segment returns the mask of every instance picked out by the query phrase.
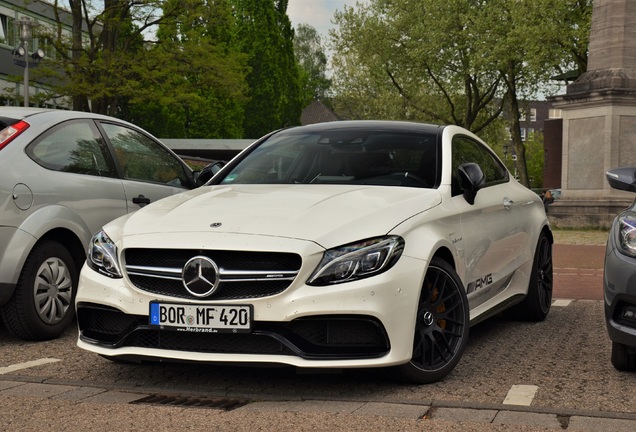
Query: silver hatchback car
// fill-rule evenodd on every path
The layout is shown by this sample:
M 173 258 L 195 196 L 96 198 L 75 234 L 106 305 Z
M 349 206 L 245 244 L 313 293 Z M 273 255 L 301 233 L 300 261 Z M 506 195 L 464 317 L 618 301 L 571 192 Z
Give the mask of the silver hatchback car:
M 74 301 L 79 275 L 92 235 L 107 222 L 161 198 L 193 188 L 210 177 L 209 172 L 199 177 L 174 153 L 145 131 L 133 125 L 110 117 L 89 113 L 31 108 L 0 107 L 0 313 L 7 329 L 17 337 L 27 340 L 46 340 L 59 336 L 74 318 Z

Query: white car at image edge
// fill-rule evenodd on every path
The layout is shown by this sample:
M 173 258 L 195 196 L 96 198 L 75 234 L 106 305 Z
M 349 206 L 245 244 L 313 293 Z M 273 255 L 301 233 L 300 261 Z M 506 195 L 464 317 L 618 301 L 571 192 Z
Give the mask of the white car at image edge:
M 93 237 L 80 279 L 76 302 L 79 329 L 78 346 L 116 361 L 174 361 L 253 364 L 284 364 L 302 368 L 349 368 L 384 367 L 399 379 L 421 383 L 439 381 L 457 365 L 466 345 L 470 326 L 501 311 L 515 319 L 541 321 L 549 314 L 552 295 L 552 236 L 540 197 L 514 180 L 494 153 L 478 137 L 459 127 L 383 121 L 344 121 L 299 127 L 274 132 L 251 145 L 214 176 L 207 186 L 163 199 L 108 224 Z

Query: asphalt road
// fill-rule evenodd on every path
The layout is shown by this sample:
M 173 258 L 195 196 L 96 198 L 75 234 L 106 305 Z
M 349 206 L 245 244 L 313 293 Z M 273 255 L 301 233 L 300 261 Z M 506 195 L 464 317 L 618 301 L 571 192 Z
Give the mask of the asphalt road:
M 330 373 L 298 372 L 289 368 L 253 368 L 212 365 L 174 364 L 127 365 L 114 363 L 75 348 L 76 330 L 71 328 L 61 339 L 43 343 L 30 343 L 14 339 L 0 326 L 0 430 L 94 430 L 115 427 L 119 430 L 317 430 L 332 431 L 337 430 L 532 431 L 545 430 L 636 431 L 636 374 L 618 372 L 610 365 L 610 342 L 606 335 L 602 302 L 597 297 L 601 292 L 603 247 L 575 247 L 579 251 L 555 248 L 555 302 L 548 318 L 542 323 L 521 323 L 495 317 L 472 328 L 467 349 L 457 368 L 443 382 L 420 386 L 395 383 L 380 370 L 349 370 Z M 163 403 L 133 403 L 147 396 L 153 396 Z M 205 407 L 186 406 L 197 401 Z M 184 396 L 182 400 L 170 400 L 170 396 Z

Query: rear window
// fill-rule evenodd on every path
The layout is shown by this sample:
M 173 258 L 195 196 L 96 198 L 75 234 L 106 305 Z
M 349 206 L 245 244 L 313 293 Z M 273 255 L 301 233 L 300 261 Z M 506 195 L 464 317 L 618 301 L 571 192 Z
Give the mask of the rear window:
M 17 122 L 20 119 L 5 117 L 0 117 L 0 130 L 1 130 Z

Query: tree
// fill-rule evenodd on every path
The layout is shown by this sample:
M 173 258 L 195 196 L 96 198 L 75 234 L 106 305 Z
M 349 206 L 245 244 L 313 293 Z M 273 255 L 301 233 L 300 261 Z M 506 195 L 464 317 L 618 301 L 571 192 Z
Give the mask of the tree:
M 482 132 L 500 115 L 502 108 L 496 98 L 501 78 L 495 71 L 477 68 L 471 52 L 475 34 L 467 30 L 472 16 L 479 7 L 477 2 L 465 0 L 371 0 L 368 5 L 357 4 L 357 9 L 347 8 L 335 15 L 337 29 L 330 34 L 334 53 L 334 84 L 337 103 L 342 91 L 352 86 L 371 95 L 370 99 L 394 102 L 392 117 L 403 116 L 409 119 L 461 125 L 475 132 Z M 371 104 L 364 115 L 376 116 L 387 111 L 377 104 Z
M 288 0 L 231 0 L 233 11 L 237 24 L 237 38 L 241 51 L 247 55 L 250 69 L 247 80 L 250 90 L 250 101 L 246 104 L 244 130 L 245 136 L 255 138 L 278 128 L 299 124 L 302 107 L 298 69 L 293 50 L 293 29 L 286 13 Z
M 482 136 L 496 126 L 496 120 L 505 110 L 516 151 L 520 181 L 528 186 L 524 147 L 519 126 L 520 101 L 532 95 L 550 81 L 550 77 L 564 69 L 582 67 L 588 32 L 591 2 L 582 0 L 565 0 L 557 2 L 546 0 L 529 1 L 509 0 L 370 0 L 368 5 L 357 5 L 357 9 L 347 8 L 336 16 L 337 30 L 331 33 L 334 58 L 336 100 L 342 105 L 342 98 L 360 112 L 360 108 L 350 101 L 350 88 L 366 94 L 354 96 L 359 100 L 364 98 L 393 103 L 390 115 L 406 118 L 460 125 Z M 388 110 L 373 103 L 362 116 L 377 116 Z
M 131 109 L 128 117 L 132 121 L 160 136 L 192 138 L 241 138 L 243 134 L 244 108 L 248 90 L 245 79 L 249 70 L 246 56 L 241 53 L 233 37 L 234 24 L 229 0 L 167 0 L 163 7 L 169 10 L 178 9 L 178 15 L 162 20 L 157 31 L 156 42 L 139 65 L 139 72 L 135 86 L 134 96 L 130 98 Z
M 307 24 L 300 24 L 295 28 L 294 47 L 294 53 L 300 67 L 300 75 L 301 93 L 303 97 L 303 106 L 309 105 L 313 100 L 324 100 L 328 97 L 328 93 L 331 86 L 331 81 L 327 76 L 327 57 L 323 48 L 320 36 L 314 27 Z
M 158 136 L 187 137 L 243 137 L 243 113 L 247 90 L 245 78 L 248 71 L 246 56 L 241 53 L 234 39 L 235 25 L 229 0 L 105 0 L 103 10 L 86 1 L 71 0 L 72 28 L 70 35 L 65 31 L 60 16 L 56 16 L 56 26 L 44 34 L 57 52 L 57 60 L 49 63 L 54 67 L 42 68 L 52 78 L 51 86 L 59 95 L 71 95 L 74 109 L 101 113 L 119 117 L 136 123 Z
M 94 5 L 87 1 L 73 0 L 68 1 L 72 17 L 72 31 L 70 37 L 65 34 L 64 27 L 59 15 L 59 2 L 55 0 L 54 5 L 56 24 L 46 35 L 51 45 L 55 48 L 58 64 L 47 70 L 52 76 L 53 87 L 57 89 L 58 93 L 71 96 L 74 109 L 113 115 L 117 115 L 120 108 L 121 100 L 133 95 L 127 84 L 137 72 L 135 66 L 144 53 L 144 33 L 165 18 L 174 15 L 178 10 L 163 10 L 163 16 L 157 13 L 162 10 L 162 0 L 105 0 L 103 9 L 96 9 Z
M 555 5 L 551 2 L 521 2 L 514 0 L 488 0 L 474 20 L 483 48 L 477 51 L 484 67 L 496 68 L 502 78 L 505 108 L 517 160 L 517 174 L 521 183 L 530 186 L 526 157 L 526 148 L 522 140 L 520 118 L 523 108 L 522 100 L 531 98 L 564 67 L 573 68 L 581 68 L 588 37 L 583 35 L 581 28 L 588 28 L 584 35 L 589 35 L 589 26 L 591 15 L 591 2 L 576 0 L 564 0 Z

